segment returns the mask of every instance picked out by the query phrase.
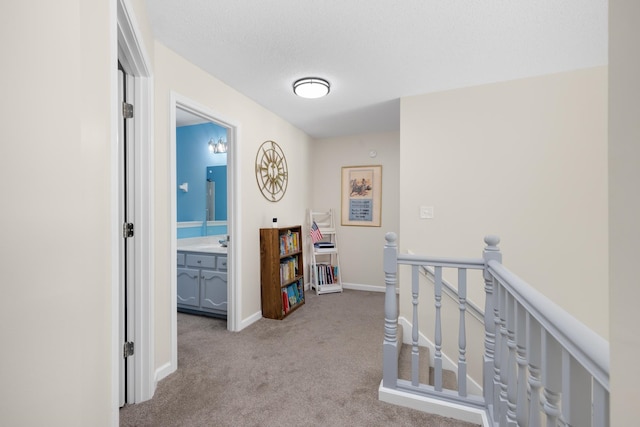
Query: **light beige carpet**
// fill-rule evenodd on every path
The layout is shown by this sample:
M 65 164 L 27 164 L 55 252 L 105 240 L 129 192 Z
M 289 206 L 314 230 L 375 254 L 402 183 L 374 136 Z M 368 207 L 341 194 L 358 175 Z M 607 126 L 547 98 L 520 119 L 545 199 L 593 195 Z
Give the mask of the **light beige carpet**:
M 378 389 L 382 375 L 382 348 L 384 321 L 384 294 L 347 290 L 342 293 L 317 296 L 308 291 L 305 305 L 283 321 L 262 319 L 240 332 L 227 332 L 226 321 L 178 313 L 178 370 L 160 382 L 151 401 L 126 406 L 119 411 L 121 426 L 333 426 L 421 426 L 466 427 L 470 424 L 378 401 Z

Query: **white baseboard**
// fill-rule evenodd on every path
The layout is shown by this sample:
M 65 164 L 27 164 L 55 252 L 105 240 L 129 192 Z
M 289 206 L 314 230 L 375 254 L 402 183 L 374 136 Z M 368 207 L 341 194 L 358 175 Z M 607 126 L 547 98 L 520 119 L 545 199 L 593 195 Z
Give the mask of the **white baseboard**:
M 453 418 L 458 420 L 476 424 L 480 424 L 486 427 L 491 426 L 484 410 L 471 408 L 461 405 L 449 402 L 438 400 L 424 396 L 416 395 L 406 392 L 383 387 L 381 380 L 378 393 L 379 400 L 396 405 L 401 406 L 428 413 Z
M 385 293 L 385 286 L 379 286 L 363 284 L 349 283 L 343 282 L 343 289 L 357 290 L 360 291 L 380 292 Z M 309 283 L 306 283 L 304 287 L 305 291 L 309 291 L 312 290 L 310 281 Z M 398 290 L 395 291 L 398 293 Z
M 361 291 L 380 292 L 386 292 L 384 287 L 369 285 L 347 283 L 343 283 L 343 288 Z M 262 313 L 263 312 L 259 311 L 245 319 L 240 322 L 238 330 L 239 331 L 247 327 L 256 322 L 262 318 Z M 304 285 L 305 291 L 311 291 L 311 286 L 309 282 Z
M 262 313 L 263 312 L 259 311 L 245 319 L 241 320 L 237 331 L 239 332 L 240 331 L 261 319 L 262 317 Z
M 362 284 L 350 283 L 344 283 L 343 281 L 343 287 L 344 289 L 348 289 L 362 291 L 376 292 L 380 292 L 384 293 L 386 290 L 385 286 L 379 286 Z M 398 293 L 398 289 L 396 289 L 396 293 Z
M 163 365 L 157 369 L 156 369 L 154 377 L 155 378 L 154 391 L 157 386 L 157 383 L 169 375 L 177 370 L 177 366 L 172 366 L 170 362 L 168 362 Z

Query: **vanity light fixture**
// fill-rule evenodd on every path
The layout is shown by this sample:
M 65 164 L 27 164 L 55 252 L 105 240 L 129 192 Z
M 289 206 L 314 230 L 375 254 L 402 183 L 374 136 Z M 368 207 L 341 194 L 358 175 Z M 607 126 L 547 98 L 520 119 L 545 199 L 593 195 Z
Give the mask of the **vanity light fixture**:
M 219 138 L 217 142 L 215 142 L 211 138 L 208 144 L 209 151 L 214 154 L 226 153 L 227 151 L 227 143 L 220 138 Z
M 323 79 L 319 78 L 312 77 L 306 77 L 298 80 L 293 83 L 293 90 L 295 94 L 301 97 L 313 99 L 322 97 L 327 95 L 330 91 L 330 86 L 329 82 Z

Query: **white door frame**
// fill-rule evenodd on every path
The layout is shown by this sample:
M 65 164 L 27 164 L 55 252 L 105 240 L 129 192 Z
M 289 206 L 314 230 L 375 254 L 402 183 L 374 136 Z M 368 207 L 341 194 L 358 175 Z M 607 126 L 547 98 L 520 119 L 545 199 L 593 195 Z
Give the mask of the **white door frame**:
M 227 200 L 227 232 L 230 236 L 230 241 L 228 247 L 228 298 L 227 329 L 231 331 L 237 331 L 239 326 L 239 281 L 241 269 L 239 256 L 241 243 L 241 238 L 237 218 L 239 218 L 238 201 L 238 174 L 239 168 L 237 162 L 239 126 L 231 120 L 188 98 L 171 91 L 170 96 L 169 132 L 170 138 L 169 152 L 170 174 L 171 234 L 170 242 L 172 258 L 170 275 L 171 285 L 171 367 L 166 374 L 177 370 L 177 267 L 176 263 L 177 245 L 177 201 L 176 154 L 176 108 L 182 109 L 217 125 L 227 129 L 227 163 L 228 167 Z
M 111 249 L 112 291 L 111 295 L 112 363 L 111 387 L 113 415 L 112 424 L 117 426 L 119 421 L 119 362 L 123 352 L 118 339 L 119 313 L 119 273 L 120 269 L 119 252 L 119 243 L 122 233 L 122 226 L 119 222 L 119 213 L 122 196 L 118 187 L 120 153 L 117 142 L 119 112 L 121 108 L 117 101 L 117 65 L 118 59 L 135 81 L 134 98 L 135 129 L 133 133 L 133 143 L 135 147 L 134 173 L 135 213 L 134 220 L 136 243 L 135 251 L 134 307 L 135 385 L 135 403 L 150 399 L 155 391 L 153 311 L 153 261 L 154 257 L 153 230 L 153 153 L 152 149 L 153 131 L 153 82 L 150 65 L 129 0 L 116 0 L 112 10 L 113 19 L 111 75 L 112 99 L 112 116 L 111 123 L 112 145 L 110 162 L 111 184 Z

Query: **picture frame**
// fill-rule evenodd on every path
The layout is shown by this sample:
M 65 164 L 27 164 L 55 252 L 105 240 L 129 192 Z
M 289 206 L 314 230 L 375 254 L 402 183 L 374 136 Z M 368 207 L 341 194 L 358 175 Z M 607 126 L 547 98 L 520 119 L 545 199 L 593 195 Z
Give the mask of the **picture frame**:
M 341 225 L 346 226 L 358 226 L 381 227 L 382 177 L 382 165 L 364 165 L 362 166 L 346 166 L 342 167 L 341 181 Z

